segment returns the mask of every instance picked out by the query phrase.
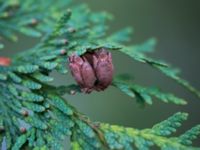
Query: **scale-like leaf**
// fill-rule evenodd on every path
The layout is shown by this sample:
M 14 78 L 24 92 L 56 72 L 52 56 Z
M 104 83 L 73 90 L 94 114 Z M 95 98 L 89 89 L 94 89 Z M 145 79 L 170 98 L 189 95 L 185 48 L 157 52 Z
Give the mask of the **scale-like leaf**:
M 159 123 L 153 126 L 152 131 L 154 134 L 161 135 L 169 135 L 173 133 L 174 132 L 176 132 L 176 128 L 180 127 L 182 122 L 186 120 L 187 120 L 188 113 L 187 115 L 187 113 L 183 113 L 179 112 L 170 117 L 166 120 Z
M 113 85 L 118 88 L 123 92 L 129 96 L 138 100 L 138 102 L 150 104 L 151 106 L 152 102 L 152 96 L 155 97 L 160 100 L 166 103 L 173 103 L 179 105 L 184 105 L 188 103 L 184 100 L 184 99 L 176 97 L 176 96 L 170 93 L 165 93 L 160 90 L 157 88 L 148 88 L 137 85 L 133 83 L 123 81 L 122 79 L 117 78 L 113 81 Z

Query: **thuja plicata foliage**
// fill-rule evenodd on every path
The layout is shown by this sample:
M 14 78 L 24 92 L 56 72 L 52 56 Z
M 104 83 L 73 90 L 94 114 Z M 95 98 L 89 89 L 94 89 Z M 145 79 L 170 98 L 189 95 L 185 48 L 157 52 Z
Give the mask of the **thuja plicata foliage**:
M 155 39 L 151 38 L 140 44 L 129 45 L 132 28 L 126 28 L 111 34 L 106 33 L 108 28 L 107 23 L 113 16 L 105 12 L 94 12 L 90 10 L 86 4 L 82 4 L 69 0 L 41 0 L 36 2 L 35 0 L 0 0 L 0 32 L 1 40 L 0 47 L 2 50 L 6 46 L 3 41 L 8 40 L 16 42 L 19 34 L 40 39 L 40 41 L 32 48 L 17 54 L 10 59 L 0 55 L 0 148 L 3 150 L 9 149 L 16 150 L 23 149 L 46 150 L 48 149 L 59 150 L 65 149 L 64 144 L 67 136 L 70 140 L 70 147 L 75 150 L 112 149 L 119 150 L 123 149 L 128 150 L 137 149 L 144 150 L 157 148 L 166 150 L 200 149 L 192 145 L 192 141 L 196 139 L 200 133 L 200 125 L 195 126 L 179 136 L 174 136 L 175 131 L 187 118 L 189 114 L 182 112 L 178 112 L 167 119 L 147 129 L 136 129 L 132 127 L 127 127 L 92 121 L 74 107 L 70 105 L 63 95 L 75 95 L 80 94 L 83 96 L 94 91 L 104 92 L 110 86 L 116 87 L 120 91 L 136 100 L 141 104 L 147 104 L 152 105 L 154 98 L 165 103 L 172 103 L 175 105 L 187 105 L 186 101 L 170 93 L 165 93 L 158 88 L 146 87 L 134 83 L 134 80 L 128 80 L 126 76 L 113 74 L 114 66 L 111 53 L 119 52 L 128 56 L 133 60 L 150 66 L 158 70 L 190 91 L 200 98 L 200 93 L 185 80 L 179 77 L 179 72 L 168 64 L 162 61 L 158 61 L 145 55 L 154 51 L 154 47 L 156 43 Z M 60 74 L 66 74 L 69 72 L 74 78 L 77 84 L 72 84 L 64 83 L 59 86 L 55 86 L 50 83 L 55 79 L 50 72 L 56 72 Z

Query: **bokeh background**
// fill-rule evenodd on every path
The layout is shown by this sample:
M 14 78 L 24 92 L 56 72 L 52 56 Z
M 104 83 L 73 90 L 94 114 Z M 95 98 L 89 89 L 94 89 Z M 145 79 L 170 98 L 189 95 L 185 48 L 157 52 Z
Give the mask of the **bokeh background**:
M 182 72 L 182 77 L 188 80 L 195 87 L 200 90 L 200 7 L 200 1 L 196 0 L 173 0 L 168 1 L 162 0 L 120 0 L 77 0 L 76 2 L 87 3 L 93 11 L 105 10 L 111 13 L 115 16 L 115 20 L 110 23 L 110 32 L 128 26 L 134 27 L 134 34 L 132 37 L 132 43 L 141 43 L 147 39 L 153 37 L 157 38 L 158 42 L 155 53 L 151 54 L 151 57 L 165 60 L 177 67 L 181 68 Z M 165 104 L 155 99 L 153 106 L 146 106 L 142 108 L 136 103 L 135 99 L 130 98 L 122 93 L 117 89 L 113 87 L 109 87 L 105 92 L 95 92 L 88 95 L 80 94 L 73 96 L 66 96 L 70 102 L 82 112 L 89 116 L 92 120 L 105 122 L 127 126 L 141 129 L 151 127 L 156 123 L 179 111 L 188 112 L 190 115 L 188 119 L 178 132 L 181 133 L 193 126 L 200 123 L 200 99 L 199 99 L 173 81 L 169 79 L 156 70 L 146 65 L 135 62 L 123 54 L 116 52 L 113 56 L 115 67 L 115 74 L 128 73 L 134 76 L 136 83 L 146 86 L 156 86 L 160 87 L 167 92 L 172 92 L 178 96 L 188 100 L 188 105 L 184 106 L 176 106 L 172 104 Z M 21 50 L 31 47 L 36 41 L 32 39 L 21 37 L 18 43 L 14 44 L 6 41 L 7 46 L 5 51 L 0 51 L 1 55 L 11 56 Z M 74 81 L 69 73 L 67 76 L 57 76 L 56 84 L 70 83 Z M 196 141 L 195 144 L 200 146 L 200 141 Z

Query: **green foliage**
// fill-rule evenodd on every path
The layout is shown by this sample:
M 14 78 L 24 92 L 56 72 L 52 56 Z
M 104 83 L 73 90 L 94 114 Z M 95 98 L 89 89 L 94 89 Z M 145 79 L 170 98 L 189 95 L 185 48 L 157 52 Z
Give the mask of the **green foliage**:
M 178 137 L 169 137 L 170 134 L 175 132 L 177 127 L 181 125 L 183 121 L 187 119 L 187 113 L 178 113 L 148 129 L 141 130 L 103 123 L 93 122 L 69 104 L 63 96 L 65 94 L 71 94 L 81 91 L 77 85 L 62 85 L 58 87 L 49 84 L 54 79 L 50 73 L 54 71 L 64 74 L 68 72 L 66 68 L 66 63 L 67 57 L 73 53 L 82 54 L 88 51 L 92 51 L 103 47 L 114 52 L 117 50 L 129 56 L 135 60 L 149 65 L 159 70 L 169 77 L 181 84 L 200 97 L 200 93 L 186 81 L 177 76 L 178 74 L 177 70 L 171 69 L 170 65 L 146 56 L 146 53 L 153 52 L 156 41 L 153 37 L 141 44 L 136 45 L 124 46 L 124 43 L 129 41 L 133 29 L 127 28 L 107 36 L 107 21 L 112 19 L 111 15 L 105 12 L 91 12 L 86 4 L 68 5 L 71 0 L 61 0 L 55 3 L 53 0 L 44 1 L 42 0 L 37 3 L 32 0 L 27 1 L 21 0 L 10 0 L 6 1 L 0 0 L 0 33 L 2 37 L 16 41 L 18 33 L 33 37 L 41 37 L 40 42 L 31 49 L 18 54 L 12 58 L 12 65 L 8 67 L 0 66 L 0 142 L 3 149 L 11 149 L 15 150 L 22 149 L 33 149 L 37 150 L 56 149 L 54 150 L 64 149 L 62 141 L 67 137 L 70 137 L 71 144 L 71 148 L 76 150 L 83 149 L 125 149 L 130 150 L 135 148 L 143 150 L 149 149 L 153 146 L 163 149 L 198 149 L 191 146 L 193 140 L 200 134 L 199 124 Z M 170 93 L 166 93 L 156 88 L 149 88 L 138 85 L 132 82 L 116 76 L 112 85 L 119 89 L 126 94 L 141 103 L 152 104 L 153 96 L 166 103 L 170 102 L 179 105 L 187 104 L 185 100 Z M 56 24 L 53 22 L 60 18 Z M 68 10 L 69 5 L 72 11 Z M 1 43 L 0 48 L 4 48 Z
M 185 120 L 185 113 L 178 113 L 164 121 L 155 125 L 152 129 L 147 129 L 139 130 L 131 128 L 126 128 L 114 125 L 102 124 L 101 127 L 105 135 L 106 141 L 108 142 L 109 148 L 114 149 L 132 149 L 132 145 L 133 143 L 136 148 L 143 150 L 149 149 L 150 147 L 154 146 L 158 147 L 162 149 L 186 149 L 184 150 L 191 149 L 197 149 L 195 148 L 185 146 L 188 144 L 181 142 L 181 137 L 166 137 L 171 131 L 175 130 L 176 127 L 180 126 L 180 125 L 179 121 L 183 120 L 183 117 Z M 173 122 L 170 121 L 175 121 L 174 124 L 176 124 L 172 127 Z
M 137 85 L 133 83 L 128 83 L 130 82 L 123 81 L 123 79 L 117 78 L 113 81 L 113 85 L 118 88 L 123 92 L 129 96 L 136 99 L 139 103 L 144 104 L 146 103 L 151 105 L 153 103 L 152 100 L 152 96 L 153 96 L 162 101 L 166 103 L 173 103 L 179 105 L 184 105 L 188 103 L 184 100 L 184 99 L 176 97 L 175 95 L 168 93 L 164 93 L 157 88 L 148 88 Z
M 152 130 L 153 128 L 153 133 L 158 135 L 162 135 L 164 136 L 172 134 L 174 132 L 176 132 L 176 128 L 181 126 L 182 121 L 188 120 L 187 119 L 188 114 L 186 113 L 177 113 L 175 114 L 166 120 L 161 122 L 162 123 L 157 124 L 154 126 L 153 126 Z
M 60 9 L 64 9 L 66 5 L 71 1 L 69 0 L 57 2 L 56 3 L 55 7 L 52 6 L 53 0 L 45 1 L 41 1 L 39 4 L 34 1 L 12 0 L 5 1 L 1 0 L 0 3 L 0 17 L 1 21 L 0 26 L 1 35 L 13 41 L 15 41 L 18 39 L 16 34 L 14 33 L 18 32 L 32 37 L 41 37 L 42 33 L 45 33 L 51 31 L 54 23 L 55 19 L 60 16 L 59 11 Z M 45 25 L 48 24 L 48 26 Z
M 197 139 L 198 135 L 199 137 L 200 131 L 200 125 L 198 125 L 194 127 L 187 131 L 179 137 L 179 140 L 180 142 L 185 144 L 186 145 L 191 145 L 193 140 Z

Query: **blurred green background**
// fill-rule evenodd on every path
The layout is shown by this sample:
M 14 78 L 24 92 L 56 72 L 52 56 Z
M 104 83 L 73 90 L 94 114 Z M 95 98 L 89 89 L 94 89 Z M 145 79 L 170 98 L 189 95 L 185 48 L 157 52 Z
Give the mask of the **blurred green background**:
M 162 0 L 120 0 L 76 0 L 76 2 L 83 2 L 88 3 L 93 11 L 102 10 L 108 11 L 115 16 L 115 20 L 110 23 L 110 32 L 128 26 L 134 27 L 134 34 L 132 37 L 132 43 L 140 43 L 151 37 L 155 37 L 158 39 L 157 50 L 154 54 L 151 54 L 152 57 L 165 60 L 177 67 L 181 68 L 182 72 L 182 77 L 191 82 L 196 88 L 200 90 L 200 59 L 200 1 L 196 0 L 172 0 L 168 1 Z M 164 91 L 173 93 L 188 100 L 188 105 L 184 106 L 176 106 L 172 104 L 168 104 L 162 103 L 155 99 L 153 105 L 142 108 L 137 104 L 135 100 L 128 97 L 115 88 L 109 87 L 105 92 L 95 92 L 89 95 L 80 94 L 73 96 L 66 96 L 70 102 L 82 112 L 89 116 L 92 120 L 105 122 L 138 128 L 140 129 L 150 127 L 154 124 L 166 118 L 176 112 L 181 111 L 188 112 L 190 115 L 188 120 L 181 128 L 178 133 L 181 133 L 193 126 L 200 123 L 200 100 L 189 92 L 171 80 L 167 78 L 156 70 L 146 65 L 135 62 L 126 56 L 117 52 L 112 55 L 113 56 L 115 68 L 115 74 L 125 73 L 129 73 L 135 77 L 135 82 L 142 85 L 149 86 L 156 86 L 161 87 Z M 3 55 L 13 55 L 18 51 L 31 47 L 35 41 L 22 37 L 18 43 L 13 44 L 9 42 L 6 42 L 7 45 L 6 50 L 3 51 Z M 56 75 L 56 84 L 70 83 L 74 82 L 69 73 L 67 76 L 60 76 Z M 200 145 L 198 141 L 195 144 Z

